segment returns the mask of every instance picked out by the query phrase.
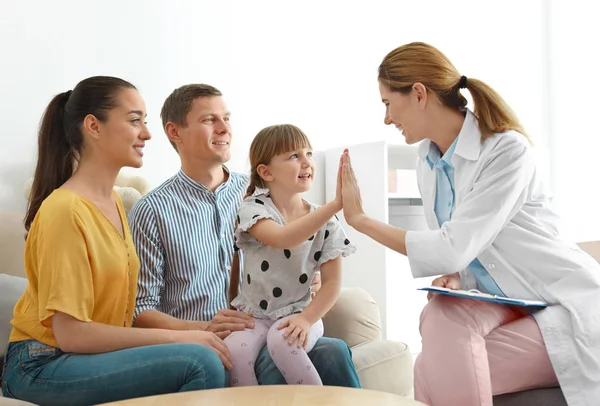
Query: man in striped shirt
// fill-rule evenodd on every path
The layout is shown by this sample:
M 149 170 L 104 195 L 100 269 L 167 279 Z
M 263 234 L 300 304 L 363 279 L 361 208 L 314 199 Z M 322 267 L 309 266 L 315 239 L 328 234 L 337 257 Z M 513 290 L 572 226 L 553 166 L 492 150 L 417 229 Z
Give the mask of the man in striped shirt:
M 217 349 L 221 344 L 214 344 L 232 332 L 253 326 L 252 319 L 246 314 L 228 309 L 227 294 L 234 246 L 233 233 L 236 214 L 247 187 L 248 177 L 230 172 L 224 165 L 230 158 L 231 129 L 228 112 L 220 91 L 210 85 L 182 85 L 165 100 L 161 113 L 164 131 L 181 159 L 181 171 L 140 199 L 129 213 L 129 223 L 140 261 L 140 273 L 134 323 L 136 327 L 175 329 L 196 329 L 208 332 L 206 345 Z M 323 337 L 319 340 L 309 355 L 325 385 L 360 387 L 349 348 L 342 340 Z M 265 347 L 256 360 L 256 374 L 260 384 L 286 384 Z

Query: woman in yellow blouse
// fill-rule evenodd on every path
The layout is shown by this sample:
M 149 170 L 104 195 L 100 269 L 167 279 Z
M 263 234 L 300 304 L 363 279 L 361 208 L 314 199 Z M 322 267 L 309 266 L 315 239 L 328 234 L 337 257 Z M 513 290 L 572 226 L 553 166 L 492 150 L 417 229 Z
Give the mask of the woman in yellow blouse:
M 134 86 L 123 80 L 111 77 L 91 77 L 80 82 L 73 90 L 59 94 L 51 101 L 44 114 L 39 133 L 39 155 L 25 225 L 28 232 L 25 251 L 25 268 L 29 284 L 14 309 L 13 328 L 5 361 L 2 388 L 4 396 L 44 405 L 86 405 L 173 392 L 223 387 L 226 382 L 225 367 L 230 368 L 230 356 L 221 339 L 211 332 L 137 329 L 131 327 L 136 294 L 138 262 L 122 203 L 112 187 L 122 166 L 138 167 L 142 165 L 144 144 L 151 136 L 145 123 L 145 104 Z

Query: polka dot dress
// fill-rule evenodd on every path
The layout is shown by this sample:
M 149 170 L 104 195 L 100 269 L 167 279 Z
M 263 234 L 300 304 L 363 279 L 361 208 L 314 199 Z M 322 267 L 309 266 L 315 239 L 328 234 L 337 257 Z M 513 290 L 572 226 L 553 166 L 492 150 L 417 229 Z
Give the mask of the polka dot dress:
M 320 270 L 321 264 L 341 256 L 347 256 L 355 252 L 356 248 L 347 238 L 335 216 L 315 234 L 295 248 L 279 249 L 264 245 L 246 231 L 261 219 L 270 219 L 282 225 L 287 224 L 269 197 L 263 193 L 245 199 L 240 206 L 238 218 L 238 226 L 235 231 L 236 243 L 235 249 L 242 251 L 243 264 L 242 269 L 243 275 L 239 295 L 233 300 L 232 305 L 239 310 L 252 313 L 255 317 L 277 319 L 303 310 L 311 300 L 310 286 L 316 272 Z M 311 211 L 319 207 L 311 204 Z

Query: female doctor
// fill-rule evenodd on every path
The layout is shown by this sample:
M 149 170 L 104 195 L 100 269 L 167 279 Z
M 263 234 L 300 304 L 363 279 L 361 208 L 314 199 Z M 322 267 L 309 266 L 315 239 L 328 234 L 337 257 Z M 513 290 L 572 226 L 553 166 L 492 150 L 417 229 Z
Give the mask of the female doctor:
M 341 156 L 344 217 L 352 227 L 388 247 L 407 256 L 414 278 L 442 275 L 432 284 L 452 288 L 473 289 L 504 296 L 545 301 L 549 306 L 530 315 L 521 309 L 495 303 L 439 295 L 433 296 L 422 312 L 420 326 L 423 348 L 415 363 L 415 399 L 430 405 L 492 405 L 492 395 L 560 385 L 569 406 L 598 404 L 600 397 L 600 265 L 576 246 L 563 241 L 557 229 L 557 220 L 536 168 L 530 140 L 510 108 L 494 90 L 479 80 L 462 76 L 440 51 L 425 43 L 410 43 L 391 51 L 380 64 L 378 78 L 381 97 L 386 109 L 385 124 L 393 124 L 402 132 L 408 144 L 420 143 L 418 150 L 417 176 L 429 231 L 408 231 L 373 220 L 364 214 L 348 150 Z M 474 101 L 474 111 L 468 110 L 461 89 L 468 89 Z

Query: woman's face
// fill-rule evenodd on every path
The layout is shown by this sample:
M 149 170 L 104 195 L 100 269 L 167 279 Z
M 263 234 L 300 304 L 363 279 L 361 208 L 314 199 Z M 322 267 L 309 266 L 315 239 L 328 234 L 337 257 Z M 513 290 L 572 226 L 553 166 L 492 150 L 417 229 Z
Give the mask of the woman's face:
M 385 84 L 379 82 L 379 88 L 382 101 L 386 107 L 384 122 L 387 125 L 395 125 L 402 133 L 405 138 L 407 144 L 413 144 L 419 142 L 428 137 L 424 128 L 425 122 L 425 106 L 427 99 L 427 92 L 424 86 L 419 83 L 415 84 L 409 93 L 405 94 L 395 91 L 390 90 Z
M 92 130 L 95 154 L 108 164 L 120 167 L 141 167 L 143 163 L 143 150 L 146 141 L 150 139 L 151 135 L 145 123 L 146 111 L 145 103 L 136 89 L 122 89 L 115 96 L 117 105 L 107 113 L 107 120 L 103 122 L 97 121 L 93 132 Z

